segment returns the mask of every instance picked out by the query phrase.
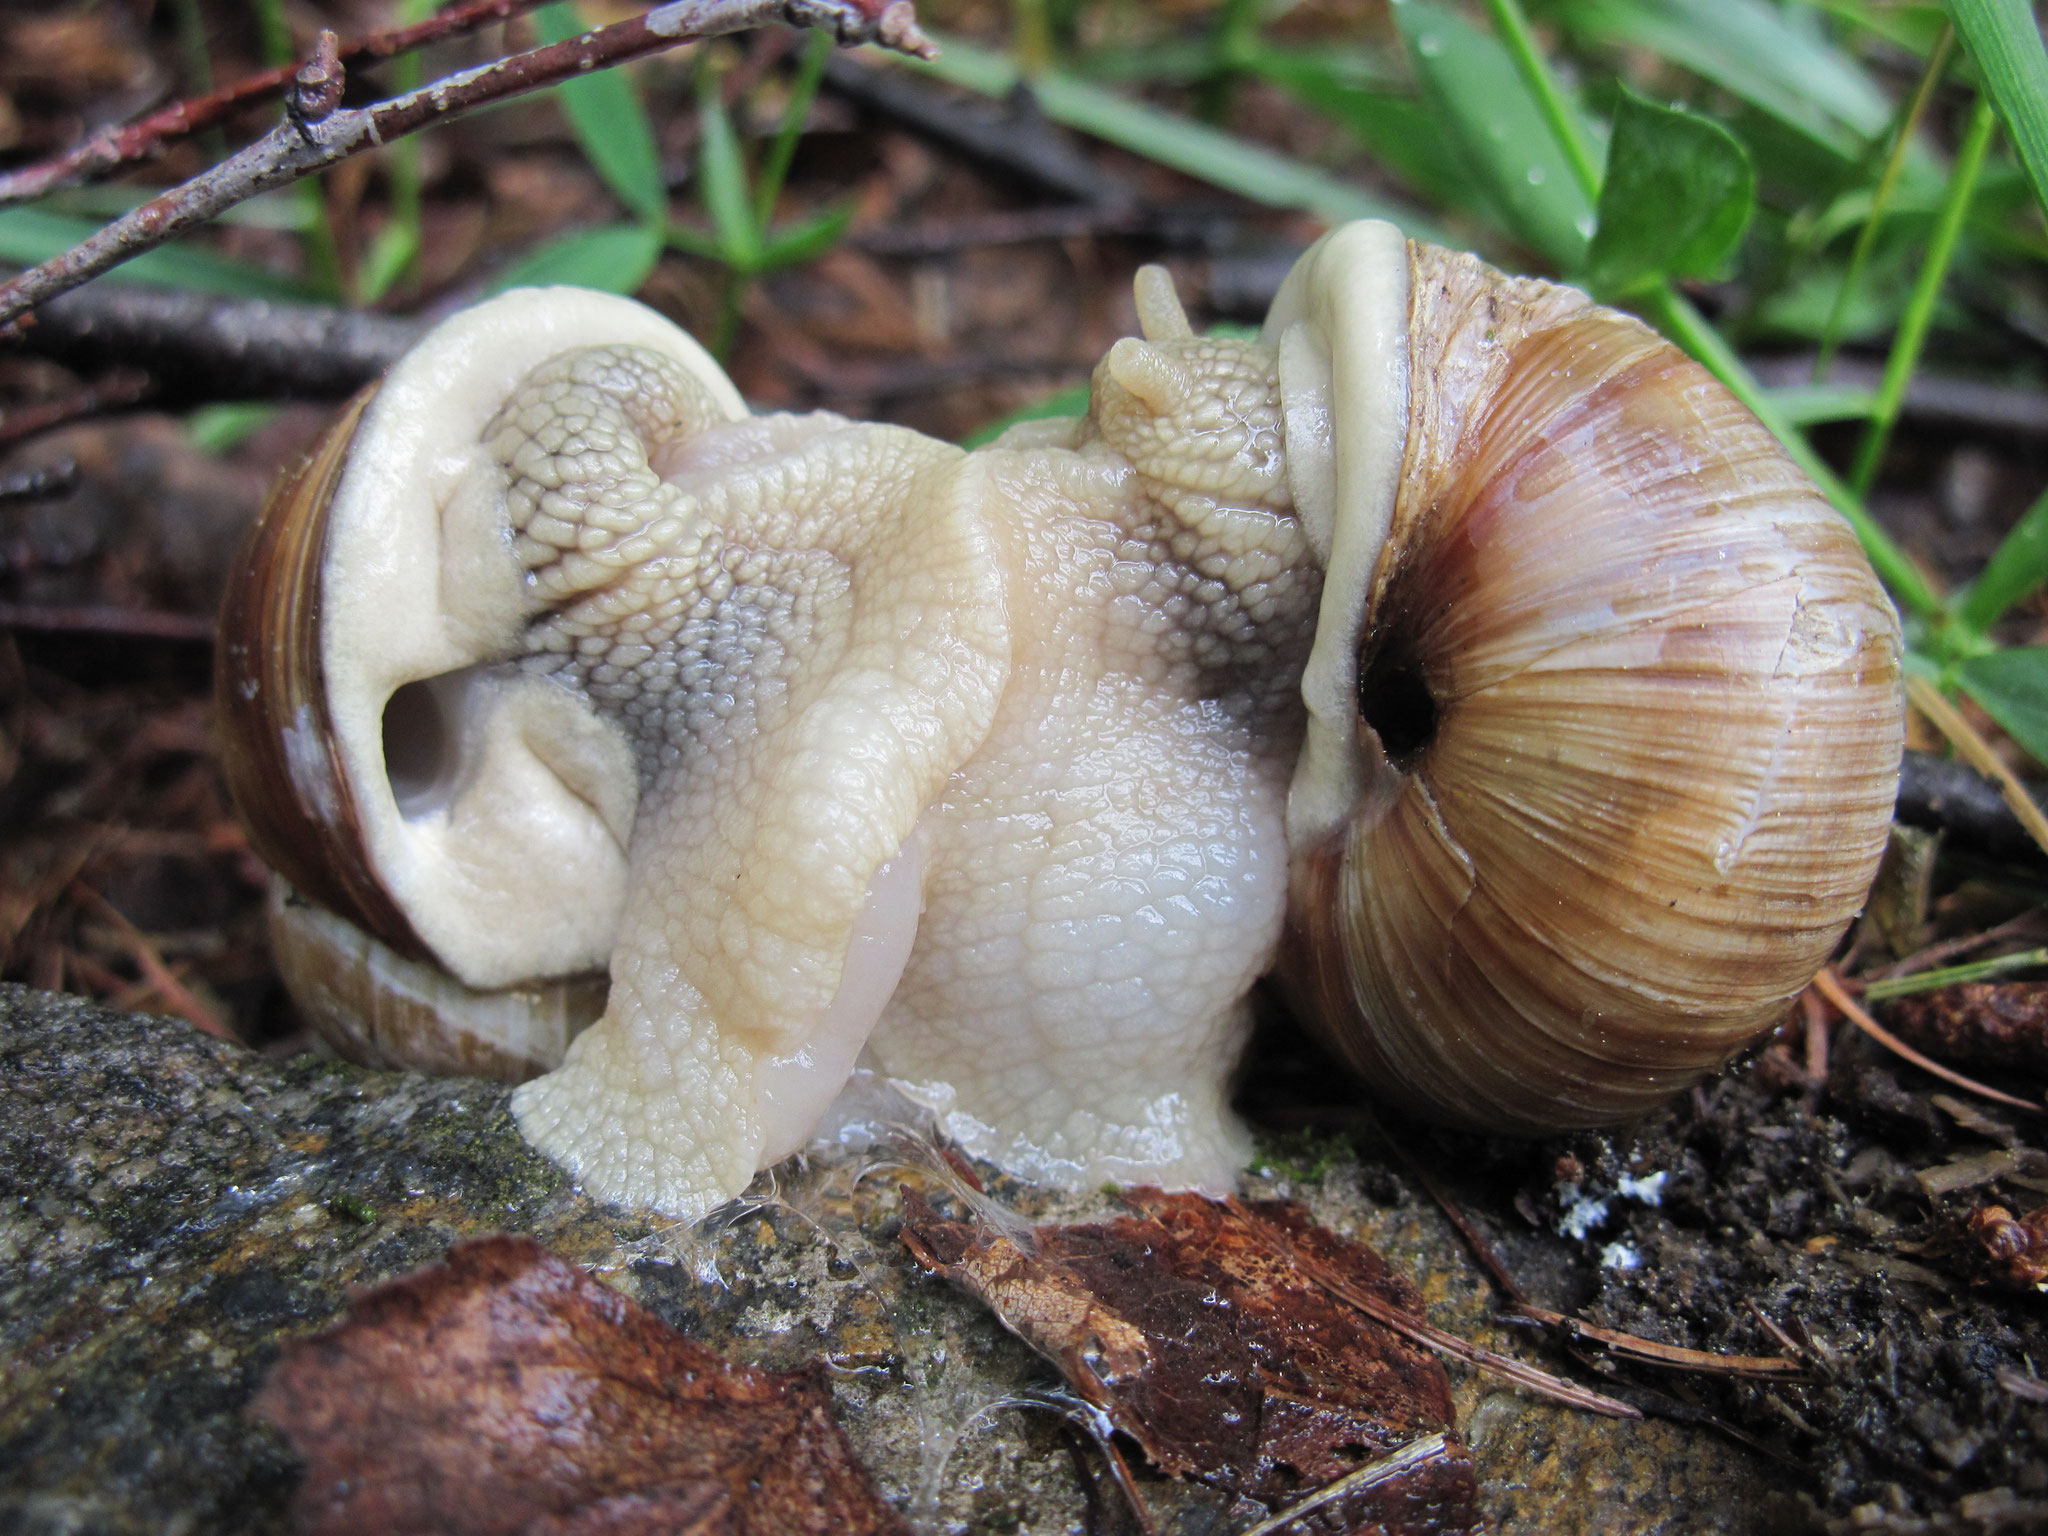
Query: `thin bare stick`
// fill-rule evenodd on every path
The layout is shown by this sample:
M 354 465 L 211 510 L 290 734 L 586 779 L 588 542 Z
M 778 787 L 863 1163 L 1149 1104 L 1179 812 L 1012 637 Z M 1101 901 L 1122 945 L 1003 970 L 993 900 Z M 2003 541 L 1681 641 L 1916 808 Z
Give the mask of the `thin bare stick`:
M 0 174 L 0 207 L 34 199 L 61 185 L 91 181 L 155 155 L 172 141 L 221 123 L 247 107 L 278 95 L 291 85 L 300 66 L 291 64 L 256 73 L 205 95 L 164 106 L 126 124 L 110 125 L 71 149 L 42 162 Z M 378 62 L 474 31 L 537 7 L 545 0 L 463 0 L 416 24 L 371 34 L 337 45 L 337 60 L 343 67 Z
M 0 447 L 7 447 L 62 425 L 137 405 L 151 393 L 155 385 L 148 375 L 134 368 L 117 368 L 99 380 L 57 400 L 0 410 Z
M 1970 765 L 1997 783 L 2009 808 L 2043 851 L 2048 853 L 2048 817 L 2028 794 L 2024 786 L 1962 714 L 1927 679 L 1909 674 L 1906 683 L 1909 700 L 1956 748 Z
M 169 970 L 156 948 L 134 924 L 98 892 L 81 881 L 72 881 L 71 894 L 110 923 L 154 990 L 174 1013 L 205 1033 L 233 1041 L 236 1035 Z
M 1485 1349 L 1410 1314 L 1360 1288 L 1340 1274 L 1297 1249 L 1233 1195 L 1224 1201 L 1233 1214 L 1279 1255 L 1331 1293 L 1384 1326 L 1423 1346 L 1473 1365 L 1553 1400 L 1611 1417 L 1639 1420 L 1643 1415 L 1635 1407 L 1513 1359 Z
M 1517 1312 L 1532 1322 L 1555 1329 L 1577 1339 L 1594 1343 L 1614 1353 L 1648 1365 L 1707 1373 L 1751 1377 L 1796 1374 L 1803 1368 L 1796 1359 L 1729 1355 L 1674 1346 L 1590 1323 L 1524 1302 L 1517 1304 Z
M 636 17 L 453 75 L 365 108 L 324 110 L 339 94 L 339 65 L 331 41 L 295 79 L 294 108 L 275 129 L 203 174 L 128 212 L 74 248 L 0 286 L 0 323 L 11 322 L 39 304 L 208 221 L 229 207 L 433 124 L 454 120 L 473 110 L 687 42 L 776 22 L 830 28 L 842 44 L 873 42 L 910 54 L 929 55 L 933 47 L 918 28 L 912 0 L 671 0 Z
M 209 643 L 214 639 L 215 621 L 211 616 L 103 605 L 52 605 L 0 602 L 0 631 L 13 630 L 58 633 L 92 633 L 166 641 Z
M 1933 1061 L 1881 1026 L 1849 994 L 1831 970 L 1822 970 L 1811 984 L 1834 1007 L 1871 1038 L 1919 1068 L 1969 1092 L 2002 1104 L 2042 1114 L 2042 1106 L 1994 1089 Z
M 1444 1433 L 1436 1433 L 1410 1442 L 1386 1457 L 1348 1473 L 1275 1515 L 1245 1530 L 1239 1536 L 1271 1536 L 1293 1525 L 1316 1509 L 1360 1491 L 1379 1486 L 1448 1456 L 1448 1441 Z

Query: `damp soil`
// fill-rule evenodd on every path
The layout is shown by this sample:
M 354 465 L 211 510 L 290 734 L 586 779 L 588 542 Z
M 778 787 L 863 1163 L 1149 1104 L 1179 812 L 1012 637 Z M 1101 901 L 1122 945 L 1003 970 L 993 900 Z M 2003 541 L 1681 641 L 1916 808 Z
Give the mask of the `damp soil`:
M 1969 1218 L 1996 1200 L 2031 1211 L 2047 1193 L 2038 1119 L 1999 1110 L 1897 1062 L 1845 1025 L 1838 1027 L 1824 1085 L 1809 1084 L 1784 1046 L 1768 1047 L 1632 1128 L 1522 1143 L 1468 1135 L 1340 1105 L 1313 1109 L 1299 1103 L 1301 1084 L 1327 1078 L 1314 1046 L 1279 1018 L 1267 1024 L 1250 1095 L 1264 1117 L 1300 1127 L 1272 1144 L 1282 1173 L 1351 1179 L 1383 1210 L 1440 1196 L 1533 1303 L 1657 1343 L 1732 1355 L 1799 1358 L 1798 1378 L 1735 1376 L 1618 1363 L 1603 1350 L 1547 1344 L 1536 1353 L 1659 1418 L 1695 1426 L 1744 1451 L 1770 1492 L 1763 1509 L 1783 1529 L 2048 1530 L 2048 1394 L 2035 1372 L 2048 1362 L 2048 1298 L 1996 1268 Z

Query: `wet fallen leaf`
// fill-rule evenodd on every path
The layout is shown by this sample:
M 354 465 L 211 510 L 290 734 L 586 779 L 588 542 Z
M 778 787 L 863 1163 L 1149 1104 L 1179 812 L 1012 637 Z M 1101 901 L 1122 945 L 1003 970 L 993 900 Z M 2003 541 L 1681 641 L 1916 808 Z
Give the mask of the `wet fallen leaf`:
M 309 1463 L 294 1512 L 304 1531 L 473 1536 L 791 1536 L 797 1533 L 908 1536 L 902 1521 L 878 1496 L 838 1430 L 819 1372 L 776 1373 L 727 1362 L 527 1238 L 497 1236 L 457 1245 L 447 1260 L 366 1293 L 339 1326 L 288 1346 L 251 1409 L 280 1428 Z
M 1278 1200 L 1224 1205 L 1198 1196 L 1137 1189 L 1123 1193 L 1135 1214 L 1106 1223 L 1010 1230 L 944 1218 L 913 1191 L 906 1191 L 903 1239 L 919 1262 L 982 1299 L 1015 1332 L 1054 1362 L 1077 1393 L 1138 1444 L 1156 1467 L 1276 1506 L 1290 1506 L 1453 1425 L 1449 1381 L 1435 1357 L 1336 1297 L 1303 1268 L 1339 1273 L 1354 1289 L 1419 1320 L 1421 1298 L 1370 1249 L 1314 1225 L 1300 1206 Z M 1365 1531 L 1455 1533 L 1478 1529 L 1472 1462 L 1454 1435 L 1445 1435 L 1441 1451 L 1308 1510 L 1288 1530 L 1327 1533 Z

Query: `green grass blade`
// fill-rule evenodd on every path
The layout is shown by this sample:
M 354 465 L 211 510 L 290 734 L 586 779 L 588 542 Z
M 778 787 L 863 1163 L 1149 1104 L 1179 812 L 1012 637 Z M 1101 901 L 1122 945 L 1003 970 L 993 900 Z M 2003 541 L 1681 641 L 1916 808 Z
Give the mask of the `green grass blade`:
M 761 257 L 761 231 L 755 216 L 743 155 L 715 73 L 702 65 L 701 57 L 696 79 L 699 111 L 699 194 L 719 244 L 721 260 L 736 271 L 752 274 L 759 269 Z
M 1957 670 L 1957 678 L 1963 689 L 2020 745 L 2039 762 L 2048 765 L 2048 648 L 2029 647 L 2004 650 L 1966 660 Z
M 1575 180 L 1589 201 L 1598 199 L 1602 185 L 1602 169 L 1595 161 L 1583 125 L 1536 49 L 1526 19 L 1516 0 L 1485 0 L 1498 42 L 1508 53 L 1524 83 L 1538 103 L 1554 139 L 1570 164 Z
M 799 142 L 809 111 L 835 45 L 830 32 L 816 29 L 807 35 L 806 46 L 777 134 L 770 146 L 755 186 L 755 213 L 757 228 L 766 229 L 772 219 L 776 203 Z
M 853 203 L 848 201 L 827 209 L 809 218 L 772 231 L 764 244 L 761 257 L 761 271 L 771 271 L 813 260 L 832 248 L 842 237 L 854 211 Z
M 1949 0 L 1951 15 L 1989 95 L 2005 123 L 2010 140 L 2043 210 L 2048 212 L 2048 58 L 2038 24 L 2025 0 Z
M 1412 93 L 1350 67 L 1346 60 L 1306 50 L 1260 48 L 1250 52 L 1246 67 L 1305 106 L 1347 128 L 1379 164 L 1393 172 L 1406 187 L 1434 207 L 1475 214 L 1498 223 L 1498 215 L 1479 198 L 1463 165 L 1435 130 L 1429 112 Z
M 1904 113 L 1871 199 L 1847 268 L 1827 318 L 1816 355 L 1813 378 L 1824 382 L 1830 367 L 1850 301 L 1859 288 L 1886 211 L 1893 197 L 1908 154 L 1935 88 L 1945 72 L 1955 39 L 1953 29 L 1945 29 Z
M 1646 49 L 1702 78 L 1841 157 L 1853 160 L 1869 140 L 1885 130 L 1892 112 L 1887 96 L 1860 66 L 1814 27 L 1797 24 L 1793 12 L 1758 0 L 1567 0 L 1556 13 L 1570 31 L 1585 43 Z
M 622 70 L 606 68 L 566 81 L 553 89 L 582 150 L 609 189 L 629 211 L 651 224 L 666 218 L 668 198 L 652 127 L 630 77 Z M 534 13 L 537 26 L 546 43 L 557 43 L 578 36 L 588 29 L 572 4 L 557 2 Z
M 547 241 L 500 273 L 487 290 L 494 293 L 517 287 L 565 284 L 631 295 L 645 282 L 663 248 L 661 233 L 643 224 L 620 224 L 576 231 Z
M 1875 391 L 1859 387 L 1826 383 L 1786 386 L 1769 389 L 1767 395 L 1772 405 L 1785 421 L 1795 426 L 1850 420 L 1868 420 L 1875 404 Z
M 1864 989 L 1863 1000 L 1867 1003 L 1880 1002 L 1954 985 L 1986 980 L 2015 971 L 2048 965 L 2048 948 L 2042 948 L 1871 983 Z
M 178 289 L 205 294 L 304 302 L 321 298 L 325 291 L 319 286 L 226 257 L 197 246 L 172 243 L 144 253 L 98 279 L 103 282 Z M 100 225 L 30 207 L 19 207 L 0 211 L 0 261 L 29 267 L 56 257 L 99 231 Z
M 1979 96 L 1958 152 L 1941 212 L 1887 362 L 1875 410 L 1851 473 L 1850 484 L 1859 498 L 1867 495 L 1876 475 L 1886 443 L 1902 407 L 1907 387 L 1919 360 L 1996 125 L 1996 117 L 1988 96 Z
M 1451 238 L 1425 211 L 1376 194 L 1244 138 L 1129 99 L 1057 69 L 1031 79 L 1030 86 L 1043 113 L 1054 122 L 1091 135 L 1266 207 L 1304 210 L 1332 224 L 1359 218 L 1383 218 L 1398 223 L 1411 237 L 1449 244 Z M 947 37 L 936 60 L 908 65 L 964 88 L 995 97 L 1007 95 L 1024 77 L 1003 55 Z
M 1957 618 L 1974 633 L 1984 635 L 2012 607 L 2048 583 L 2048 492 L 2044 492 L 2027 510 L 2003 539 L 1982 571 L 1956 604 Z
M 1580 267 L 1594 223 L 1593 204 L 1574 167 L 1578 153 L 1568 153 L 1558 141 L 1538 94 L 1529 87 L 1508 48 L 1464 21 L 1456 12 L 1424 0 L 1404 0 L 1393 13 L 1419 84 L 1433 108 L 1439 128 L 1508 219 L 1513 236 L 1563 271 Z

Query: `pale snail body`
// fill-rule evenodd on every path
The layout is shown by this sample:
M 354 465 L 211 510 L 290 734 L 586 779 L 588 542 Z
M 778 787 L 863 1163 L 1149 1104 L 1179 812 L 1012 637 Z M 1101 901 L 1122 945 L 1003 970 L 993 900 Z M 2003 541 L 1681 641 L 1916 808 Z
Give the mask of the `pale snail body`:
M 1897 624 L 1846 529 L 1718 386 L 1635 321 L 1364 224 L 1328 236 L 1289 280 L 1261 343 L 1199 340 L 1158 275 L 1139 284 L 1147 342 L 1121 342 L 1099 369 L 1089 418 L 1022 430 L 979 454 L 828 416 L 750 418 L 700 351 L 583 295 L 511 296 L 430 339 L 341 438 L 401 442 L 400 466 L 342 473 L 333 447 L 279 501 L 341 518 L 288 566 L 311 603 L 403 653 L 344 685 L 331 776 L 304 771 L 321 690 L 257 675 L 271 642 L 238 647 L 232 597 L 222 705 L 272 716 L 234 782 L 264 846 L 321 844 L 276 860 L 309 893 L 482 989 L 611 962 L 605 1017 L 514 1101 L 526 1134 L 600 1195 L 695 1215 L 802 1142 L 860 1053 L 931 1101 L 967 1148 L 1038 1179 L 1226 1187 L 1248 1146 L 1225 1101 L 1251 985 L 1284 945 L 1287 986 L 1385 1092 L 1435 1114 L 1515 1130 L 1619 1119 L 1717 1066 L 1777 1015 L 1853 917 L 1883 845 L 1900 745 Z M 394 792 L 374 714 L 398 687 L 438 676 L 450 743 Z M 530 843 L 549 869 L 473 925 L 414 910 L 525 864 Z M 331 593 L 336 569 L 381 564 L 383 580 L 428 584 L 406 605 Z M 375 851 L 366 898 L 317 868 L 353 836 Z M 372 480 L 424 504 L 378 537 Z M 438 448 L 411 417 L 447 395 L 462 417 Z M 1368 699 L 1400 765 L 1357 717 L 1363 642 Z M 452 850 L 458 873 L 419 873 L 426 845 Z M 353 664 L 328 630 L 325 666 Z

